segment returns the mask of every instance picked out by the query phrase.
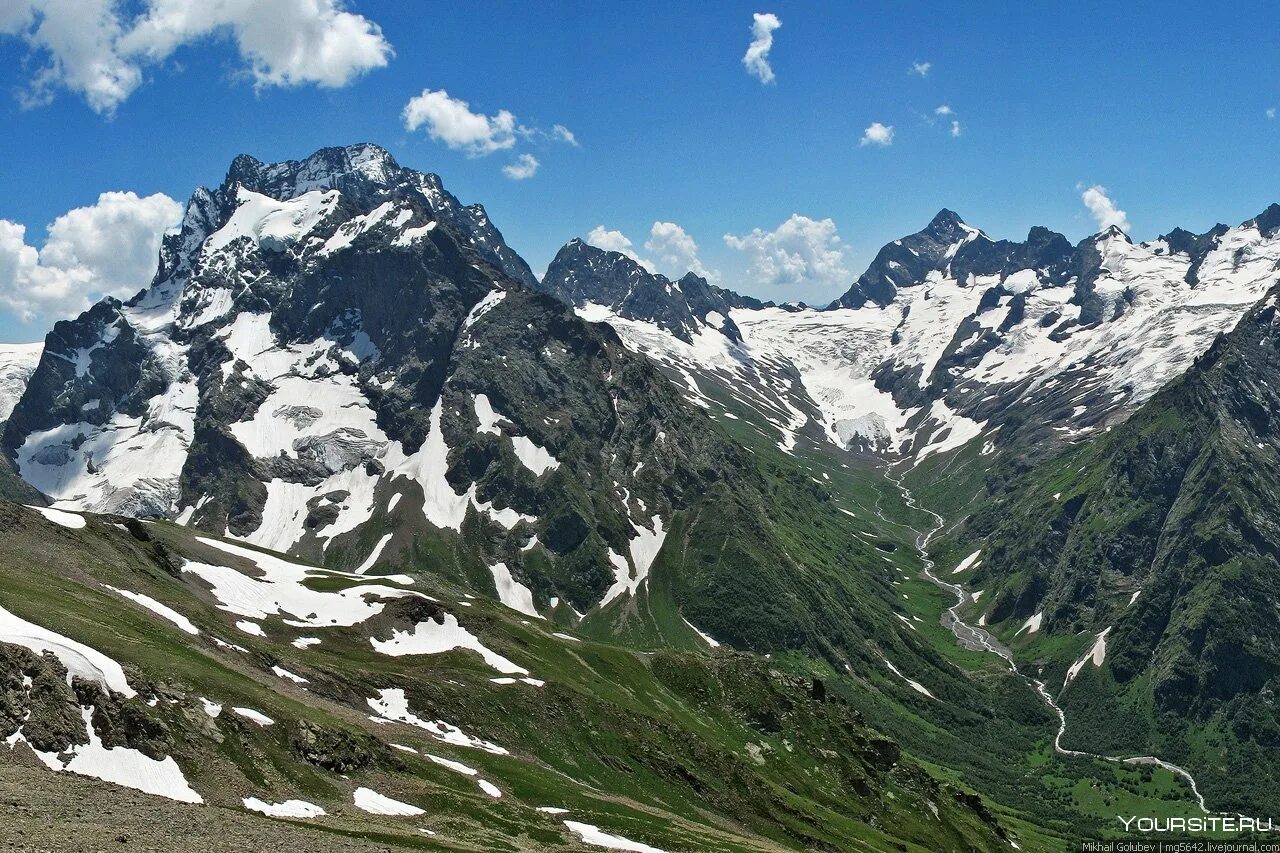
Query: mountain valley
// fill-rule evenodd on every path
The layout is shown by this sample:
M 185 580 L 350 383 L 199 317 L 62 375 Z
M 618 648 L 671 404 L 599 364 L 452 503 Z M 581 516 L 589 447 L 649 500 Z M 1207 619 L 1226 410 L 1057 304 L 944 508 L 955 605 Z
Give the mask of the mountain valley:
M 360 143 L 277 164 L 237 156 L 219 186 L 194 191 L 179 227 L 165 236 L 154 279 L 129 300 L 105 298 L 34 345 L 0 349 L 0 738 L 0 779 L 90 777 L 153 795 L 178 818 L 218 808 L 324 849 L 394 848 L 516 850 L 1063 850 L 1080 838 L 1117 838 L 1114 814 L 1270 814 L 1279 804 L 1275 591 L 1280 554 L 1276 441 L 1280 205 L 1236 226 L 1136 243 L 1114 227 L 1077 243 L 1038 227 L 1022 242 L 992 239 L 949 210 L 881 251 L 841 298 L 825 307 L 760 302 L 690 273 L 673 281 L 626 256 L 574 238 L 537 277 L 478 204 L 463 205 L 436 176 L 402 167 L 380 146 Z M 111 822 L 86 820 L 87 845 L 108 843 Z

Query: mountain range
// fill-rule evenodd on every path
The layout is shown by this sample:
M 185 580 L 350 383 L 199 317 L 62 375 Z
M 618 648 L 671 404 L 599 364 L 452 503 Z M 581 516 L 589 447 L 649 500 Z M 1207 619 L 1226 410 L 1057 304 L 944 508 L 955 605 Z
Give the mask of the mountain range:
M 1055 849 L 1082 834 L 1107 838 L 1116 802 L 1178 814 L 1272 809 L 1276 785 L 1244 786 L 1223 767 L 1249 762 L 1276 778 L 1274 595 L 1277 552 L 1274 393 L 1280 206 L 1241 224 L 1136 243 L 1114 228 L 1076 243 L 1039 226 L 1022 242 L 992 239 L 950 210 L 882 250 L 842 297 L 824 308 L 759 302 L 690 274 L 673 281 L 620 254 L 571 239 L 537 278 L 479 205 L 462 205 L 436 176 L 402 168 L 383 148 L 361 143 L 271 165 L 242 154 L 215 189 L 197 188 L 162 247 L 154 280 L 128 301 L 105 298 L 34 345 L 0 352 L 4 463 L 0 467 L 0 560 L 0 736 L 28 744 L 38 763 L 182 800 L 311 821 L 316 829 L 409 845 L 568 849 L 613 833 L 638 849 Z

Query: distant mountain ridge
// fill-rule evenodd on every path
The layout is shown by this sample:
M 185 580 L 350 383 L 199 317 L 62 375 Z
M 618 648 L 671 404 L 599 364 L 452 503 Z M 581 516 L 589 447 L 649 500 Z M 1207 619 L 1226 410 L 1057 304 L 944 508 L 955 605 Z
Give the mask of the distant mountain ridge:
M 894 459 L 921 460 L 982 437 L 994 447 L 1011 442 L 1071 442 L 1123 419 L 1186 366 L 1267 291 L 1280 261 L 1280 206 L 1275 205 L 1235 228 L 1219 225 L 1199 236 L 1179 229 L 1150 243 L 1136 244 L 1115 227 L 1074 244 L 1046 228 L 1034 227 L 1024 242 L 992 239 L 945 208 L 923 230 L 886 245 L 844 295 L 823 310 L 761 304 L 718 288 L 712 305 L 658 298 L 639 299 L 625 284 L 646 277 L 640 265 L 616 253 L 586 253 L 571 242 L 541 284 L 595 319 L 611 319 L 629 345 L 664 364 L 687 382 L 705 382 L 725 393 L 759 397 L 758 411 L 787 446 L 800 434 Z M 663 329 L 678 339 L 664 342 Z

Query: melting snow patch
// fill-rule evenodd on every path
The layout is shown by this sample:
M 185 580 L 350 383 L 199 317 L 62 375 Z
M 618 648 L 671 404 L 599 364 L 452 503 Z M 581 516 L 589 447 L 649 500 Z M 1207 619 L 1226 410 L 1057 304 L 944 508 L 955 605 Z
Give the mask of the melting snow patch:
M 427 758 L 434 763 L 466 776 L 475 776 L 479 773 L 476 769 L 462 763 L 445 758 L 430 754 L 426 754 Z
M 278 666 L 272 666 L 272 672 L 279 677 L 293 682 L 299 684 L 304 684 L 309 683 L 307 679 Z
M 1035 633 L 1041 628 L 1043 613 L 1038 612 L 1026 620 L 1022 626 L 1016 633 L 1015 636 L 1025 631 L 1029 633 Z
M 485 794 L 496 799 L 502 797 L 502 792 L 496 785 L 486 780 L 480 779 L 477 784 Z
M 173 623 L 180 629 L 186 633 L 194 636 L 199 634 L 198 629 L 186 617 L 151 597 L 107 585 L 105 587 L 129 599 Z
M 467 331 L 483 316 L 503 300 L 507 294 L 504 290 L 495 289 L 491 291 L 472 307 L 462 325 L 462 330 Z
M 539 806 L 536 810 L 543 813 L 554 815 L 567 814 L 570 810 L 565 808 L 549 806 Z
M 127 697 L 134 697 L 136 693 L 128 684 L 120 664 L 92 648 L 22 619 L 0 606 L 0 641 L 25 647 L 38 655 L 48 652 L 53 653 L 67 670 L 68 678 L 78 677 L 95 682 Z
M 394 628 L 390 640 L 369 639 L 375 650 L 386 655 L 396 657 L 420 654 L 438 654 L 455 649 L 467 649 L 478 652 L 486 663 L 494 669 L 503 673 L 528 675 L 527 670 L 488 649 L 473 635 L 459 624 L 454 614 L 444 613 L 442 623 L 431 620 L 416 623 L 411 633 Z
M 321 807 L 302 800 L 289 800 L 276 804 L 269 803 L 255 797 L 241 799 L 245 808 L 273 817 L 312 818 L 327 815 Z
M 265 633 L 261 626 L 256 622 L 248 620 L 240 620 L 235 623 L 235 627 L 248 634 L 259 637 L 266 637 Z
M 355 571 L 356 574 L 363 575 L 372 568 L 379 558 L 384 548 L 394 535 L 391 533 L 386 533 L 374 547 L 372 551 L 369 555 Z
M 214 702 L 201 696 L 199 700 L 205 714 L 212 718 L 217 718 L 221 713 L 223 708 L 222 704 Z
M 474 396 L 473 405 L 474 411 L 478 421 L 477 433 L 500 435 L 501 431 L 497 424 L 502 418 L 493 408 L 486 394 L 481 393 Z
M 416 816 L 425 814 L 425 810 L 420 808 L 385 796 L 367 787 L 358 787 L 354 793 L 354 803 L 357 808 L 372 814 L 395 816 Z
M 311 637 L 300 637 L 291 641 L 291 645 L 299 649 L 304 650 L 313 645 L 317 645 L 321 642 L 319 638 Z
M 48 507 L 32 506 L 28 505 L 27 508 L 39 513 L 47 520 L 71 529 L 80 529 L 85 527 L 86 521 L 84 517 L 78 514 Z
M 520 462 L 536 476 L 540 476 L 549 470 L 553 470 L 559 467 L 559 462 L 549 451 L 533 442 L 525 436 L 514 436 L 512 439 L 513 449 Z
M 886 659 L 883 660 L 891 672 L 900 678 L 916 691 L 930 698 L 935 698 L 931 692 L 918 682 L 908 678 L 899 671 L 896 666 Z
M 306 580 L 316 578 L 338 578 L 363 579 L 360 575 L 309 567 L 257 551 L 206 537 L 197 537 L 199 542 L 253 562 L 263 573 L 258 579 L 232 568 L 193 561 L 184 564 L 183 571 L 197 575 L 210 585 L 220 608 L 236 615 L 256 619 L 277 615 L 296 617 L 284 620 L 286 624 L 297 627 L 350 627 L 381 613 L 385 606 L 382 601 L 369 599 L 388 599 L 417 595 L 413 592 L 377 584 L 358 585 L 334 592 L 313 590 L 304 584 Z M 382 582 L 411 583 L 411 579 L 400 575 L 379 577 Z
M 428 732 L 438 740 L 445 743 L 479 749 L 495 754 L 504 755 L 509 754 L 506 749 L 490 742 L 468 735 L 457 727 L 442 721 L 427 721 L 409 711 L 405 690 L 396 688 L 381 689 L 378 696 L 367 700 L 368 705 L 380 716 L 374 720 L 399 722 L 418 727 Z
M 274 720 L 258 711 L 247 707 L 232 707 L 234 713 L 251 721 L 260 726 L 269 726 L 274 724 Z
M 579 836 L 584 844 L 616 850 L 629 851 L 636 853 L 666 853 L 658 848 L 639 842 L 632 841 L 621 836 L 610 834 L 602 831 L 596 826 L 579 822 L 567 820 L 563 823 L 570 831 Z
M 202 797 L 190 787 L 180 768 L 170 755 L 158 761 L 135 749 L 125 747 L 105 748 L 92 725 L 92 708 L 81 708 L 81 714 L 86 728 L 89 741 L 88 745 L 75 745 L 64 753 L 72 756 L 65 764 L 58 753 L 36 751 L 37 755 L 46 766 L 55 771 L 65 771 L 98 779 L 151 794 L 186 803 L 203 803 Z M 14 742 L 22 737 L 20 733 Z
M 1111 629 L 1107 628 L 1097 635 L 1094 643 L 1084 656 L 1070 666 L 1063 683 L 1064 688 L 1077 676 L 1087 662 L 1092 661 L 1094 667 L 1100 667 L 1104 661 L 1106 652 L 1106 637 Z
M 695 626 L 687 619 L 682 616 L 682 619 L 688 627 L 692 630 L 705 642 L 712 648 L 720 647 L 720 643 L 707 634 L 702 631 Z
M 957 574 L 977 565 L 979 557 L 982 549 L 978 549 L 961 561 L 952 572 L 952 574 Z
M 538 618 L 543 618 L 538 612 L 533 602 L 532 591 L 526 586 L 515 580 L 505 562 L 499 562 L 490 568 L 500 602 L 504 605 L 519 612 Z
M 601 608 L 627 591 L 634 596 L 638 591 L 640 584 L 646 580 L 650 567 L 661 549 L 666 535 L 662 520 L 657 514 L 652 519 L 653 530 L 642 527 L 634 527 L 635 534 L 630 542 L 631 566 L 634 566 L 634 577 L 631 576 L 631 568 L 625 559 L 610 549 L 609 553 L 610 559 L 614 566 L 614 582 L 606 592 L 600 603 Z
M 417 453 L 406 456 L 398 442 L 391 442 L 383 456 L 386 469 L 392 477 L 405 476 L 418 482 L 424 493 L 423 514 L 429 523 L 443 529 L 459 530 L 469 506 L 474 506 L 478 512 L 485 513 L 509 530 L 521 521 L 534 522 L 536 518 L 522 514 L 511 508 L 495 509 L 491 502 L 481 502 L 476 497 L 477 485 L 473 482 L 466 493 L 457 494 L 446 478 L 448 450 L 441 428 L 442 400 L 438 399 L 429 414 L 429 433 Z

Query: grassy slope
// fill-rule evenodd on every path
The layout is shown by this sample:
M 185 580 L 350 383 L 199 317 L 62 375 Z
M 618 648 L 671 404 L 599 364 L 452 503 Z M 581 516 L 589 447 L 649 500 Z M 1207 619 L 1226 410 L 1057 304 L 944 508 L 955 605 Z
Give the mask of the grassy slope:
M 877 727 L 889 733 L 939 774 L 989 796 L 1006 822 L 1019 828 L 1024 844 L 1058 850 L 1064 839 L 1115 834 L 1114 811 L 1073 793 L 1079 787 L 1106 786 L 1114 778 L 1155 813 L 1199 814 L 1187 788 L 1165 771 L 1149 773 L 1091 760 L 1063 759 L 1050 749 L 1054 723 L 1047 709 L 1022 680 L 1009 677 L 992 655 L 964 650 L 938 622 L 941 614 L 954 600 L 920 574 L 921 565 L 913 546 L 917 530 L 931 527 L 931 516 L 907 506 L 896 488 L 878 470 L 827 445 L 802 442 L 793 455 L 778 450 L 776 434 L 754 413 L 721 396 L 718 400 L 734 416 L 716 418 L 729 435 L 750 449 L 765 467 L 800 473 L 829 496 L 821 508 L 832 513 L 829 528 L 810 516 L 791 517 L 792 541 L 802 553 L 837 540 L 872 546 L 873 559 L 845 569 L 877 576 L 884 571 L 892 610 L 907 617 L 911 626 L 896 618 L 878 638 L 905 636 L 906 642 L 888 655 L 905 672 L 929 686 L 944 702 L 927 699 L 909 689 L 876 659 L 854 660 L 853 672 L 838 670 L 828 661 L 789 654 L 778 659 L 779 665 L 826 678 Z M 950 519 L 970 511 L 995 459 L 981 454 L 982 441 L 975 441 L 949 455 L 934 457 L 908 475 L 907 481 L 925 506 L 940 506 Z M 670 599 L 660 566 L 655 566 L 655 589 L 664 589 L 656 611 Z M 970 675 L 954 680 L 957 667 Z M 958 562 L 967 552 L 943 559 Z M 1179 793 L 1171 804 L 1169 786 Z M 904 666 L 904 658 L 920 669 Z
M 494 603 L 477 598 L 463 609 L 457 587 L 433 589 L 487 645 L 549 681 L 545 687 L 492 684 L 494 673 L 468 652 L 399 659 L 373 653 L 364 628 L 386 635 L 394 621 L 349 629 L 294 629 L 277 618 L 263 620 L 266 639 L 240 633 L 191 578 L 168 574 L 149 556 L 154 546 L 104 520 L 92 519 L 84 530 L 69 530 L 7 505 L 0 573 L 0 601 L 20 615 L 92 645 L 129 665 L 132 681 L 144 698 L 154 690 L 177 700 L 152 709 L 174 735 L 173 753 L 193 784 L 214 804 L 235 806 L 243 795 L 277 801 L 297 796 L 320 804 L 331 814 L 315 825 L 406 846 L 478 845 L 494 850 L 567 846 L 571 840 L 558 821 L 533 810 L 538 804 L 568 807 L 576 818 L 673 850 L 742 850 L 805 846 L 878 849 L 996 848 L 994 832 L 954 786 L 939 783 L 912 761 L 896 759 L 896 747 L 867 727 L 845 702 L 813 700 L 809 681 L 778 671 L 754 655 L 665 652 L 649 655 L 617 646 L 552 637 L 552 625 L 524 619 Z M 512 750 L 508 757 L 447 746 L 408 726 L 378 726 L 368 721 L 362 699 L 387 686 L 403 686 L 419 715 L 449 721 Z M 294 741 L 300 720 L 345 736 L 363 762 L 341 774 L 301 760 Z M 426 818 L 374 820 L 350 808 L 350 791 L 357 783 L 429 809 Z M 100 586 L 100 582 L 150 595 L 189 616 L 203 632 L 194 639 Z M 473 780 L 384 745 L 385 739 L 468 763 L 504 790 L 500 801 L 481 794 Z M 226 711 L 210 728 L 198 707 L 198 696 L 257 709 L 278 721 L 266 729 L 239 722 Z M 211 562 L 220 557 L 176 525 L 160 524 L 145 528 L 169 549 Z M 269 673 L 277 665 L 309 679 L 305 691 Z M 287 641 L 301 635 L 322 636 L 322 644 L 300 651 Z M 214 635 L 246 648 L 246 654 L 216 647 Z M 415 833 L 418 824 L 434 829 L 436 837 Z

